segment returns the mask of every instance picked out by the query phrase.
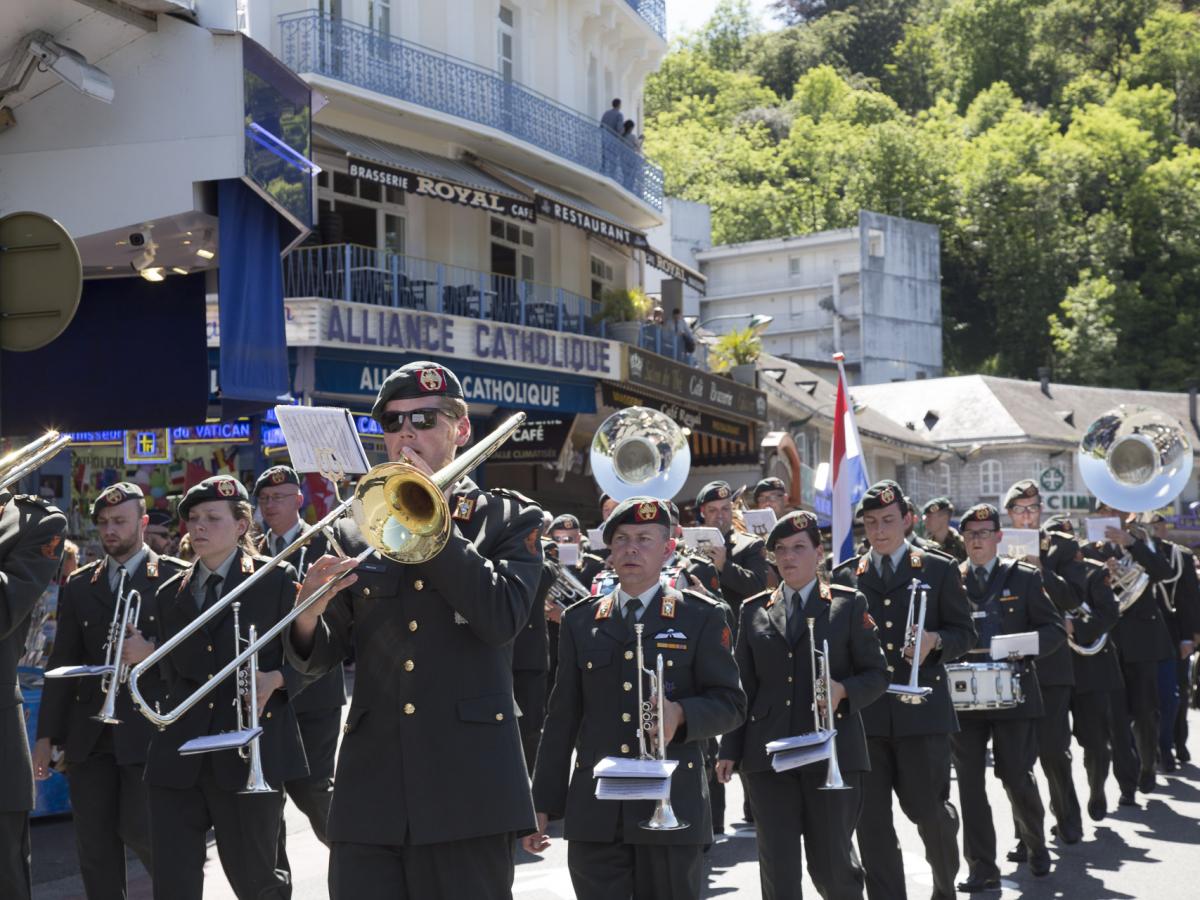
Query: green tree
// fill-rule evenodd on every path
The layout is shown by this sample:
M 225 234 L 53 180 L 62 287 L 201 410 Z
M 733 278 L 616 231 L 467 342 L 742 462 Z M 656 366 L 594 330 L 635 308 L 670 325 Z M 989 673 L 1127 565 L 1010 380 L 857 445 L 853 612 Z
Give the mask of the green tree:
M 1137 33 L 1138 52 L 1130 59 L 1130 78 L 1134 84 L 1160 84 L 1174 92 L 1176 100 L 1173 110 L 1174 117 L 1173 128 L 1180 138 L 1193 146 L 1200 145 L 1200 16 L 1195 12 L 1182 12 L 1172 4 L 1161 4 Z
M 1085 269 L 1079 283 L 1069 288 L 1058 313 L 1051 315 L 1048 320 L 1055 353 L 1055 373 L 1057 378 L 1088 384 L 1111 384 L 1115 373 L 1114 365 L 1118 343 L 1118 332 L 1115 327 L 1118 288 L 1104 275 L 1095 276 Z

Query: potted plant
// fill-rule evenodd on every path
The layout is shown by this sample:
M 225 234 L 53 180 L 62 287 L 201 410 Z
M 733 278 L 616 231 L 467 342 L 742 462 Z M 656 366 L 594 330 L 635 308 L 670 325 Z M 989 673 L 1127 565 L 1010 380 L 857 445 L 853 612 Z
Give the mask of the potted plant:
M 747 328 L 732 331 L 720 337 L 712 347 L 710 358 L 713 370 L 718 372 L 727 373 L 737 382 L 754 386 L 755 382 L 756 363 L 762 351 L 761 339 L 754 329 Z
M 603 291 L 601 298 L 601 307 L 597 318 L 606 324 L 606 334 L 617 340 L 638 346 L 642 327 L 650 308 L 650 300 L 640 288 L 610 288 Z

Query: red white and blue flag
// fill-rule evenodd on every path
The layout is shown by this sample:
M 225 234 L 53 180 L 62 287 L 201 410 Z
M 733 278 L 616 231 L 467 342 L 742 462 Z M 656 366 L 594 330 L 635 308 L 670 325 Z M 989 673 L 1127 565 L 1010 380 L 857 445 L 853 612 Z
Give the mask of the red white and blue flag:
M 855 508 L 869 486 L 869 482 L 843 366 L 844 354 L 836 353 L 833 357 L 838 366 L 839 376 L 834 416 L 831 468 L 832 483 L 831 532 L 832 553 L 835 567 L 854 556 L 853 521 Z

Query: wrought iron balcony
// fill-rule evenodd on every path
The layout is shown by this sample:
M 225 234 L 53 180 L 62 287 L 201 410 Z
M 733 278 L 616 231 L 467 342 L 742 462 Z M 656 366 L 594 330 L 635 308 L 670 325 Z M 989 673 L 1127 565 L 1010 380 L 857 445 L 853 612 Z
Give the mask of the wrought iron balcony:
M 666 23 L 665 0 L 627 0 L 628 5 L 636 11 L 653 29 L 659 36 L 665 39 L 666 33 Z
M 296 72 L 318 74 L 497 130 L 607 177 L 653 207 L 662 210 L 663 171 L 646 160 L 637 149 L 590 117 L 482 66 L 398 38 L 383 36 L 367 27 L 311 12 L 281 15 L 281 60 Z M 634 7 L 654 6 L 655 0 L 628 0 Z

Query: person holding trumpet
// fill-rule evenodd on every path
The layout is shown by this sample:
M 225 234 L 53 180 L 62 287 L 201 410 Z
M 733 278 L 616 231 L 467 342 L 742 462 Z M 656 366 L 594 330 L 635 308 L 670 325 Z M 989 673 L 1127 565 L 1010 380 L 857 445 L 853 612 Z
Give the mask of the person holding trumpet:
M 713 833 L 703 748 L 706 740 L 739 727 L 745 716 L 745 701 L 732 651 L 732 634 L 723 605 L 691 590 L 677 591 L 660 583 L 662 567 L 673 552 L 672 519 L 666 501 L 638 496 L 618 504 L 604 526 L 604 539 L 620 583 L 617 589 L 573 606 L 564 614 L 560 637 L 558 678 L 552 693 L 532 782 L 538 830 L 521 841 L 525 850 L 538 855 L 550 844 L 545 831 L 550 818 L 564 818 L 570 876 L 579 900 L 634 898 L 649 900 L 686 900 L 700 897 L 703 881 L 703 847 L 712 843 Z M 665 758 L 679 762 L 671 778 L 670 806 L 686 828 L 653 831 L 644 826 L 654 810 L 654 800 L 604 800 L 596 798 L 592 767 L 608 756 L 637 759 L 641 741 L 665 741 Z M 638 686 L 646 674 L 636 664 L 639 654 L 649 661 L 663 656 L 663 707 L 648 701 L 656 723 L 651 734 L 643 732 Z
M 153 596 L 158 587 L 185 567 L 181 561 L 154 553 L 143 540 L 148 519 L 144 494 L 136 484 L 121 482 L 100 492 L 90 510 L 106 555 L 76 570 L 64 585 L 58 601 L 57 631 L 47 670 L 74 665 L 113 665 L 117 671 L 99 678 L 46 678 L 34 750 L 35 777 L 40 780 L 50 777 L 52 746 L 63 747 L 82 879 L 88 900 L 126 896 L 126 847 L 132 850 L 150 871 L 152 862 L 147 791 L 143 780 L 146 752 L 154 730 L 135 710 L 120 676 L 123 670 L 151 653 L 159 625 Z M 115 692 L 115 722 L 102 720 L 101 710 Z M 118 640 L 117 629 L 124 629 L 124 640 Z
M 534 828 L 535 820 L 513 694 L 512 643 L 529 621 L 543 569 L 542 510 L 515 492 L 482 489 L 463 476 L 445 487 L 449 511 L 446 544 L 425 562 L 401 563 L 374 550 L 362 561 L 324 557 L 309 567 L 298 602 L 303 604 L 320 589 L 329 590 L 297 617 L 286 633 L 288 658 L 299 671 L 319 677 L 354 651 L 357 683 L 342 738 L 327 832 L 330 843 L 329 891 L 333 900 L 410 897 L 426 900 L 510 898 L 514 874 L 513 837 Z M 389 460 L 406 460 L 427 476 L 447 468 L 473 436 L 462 386 L 452 371 L 435 362 L 419 361 L 395 370 L 382 384 L 371 414 L 382 428 Z M 355 522 L 344 518 L 335 527 L 337 542 L 351 558 L 371 549 Z
M 176 723 L 152 735 L 144 777 L 149 787 L 153 888 L 155 900 L 202 900 L 207 829 L 214 828 L 221 865 L 240 900 L 291 897 L 288 876 L 276 868 L 278 832 L 282 822 L 283 784 L 308 773 L 296 717 L 285 687 L 282 641 L 267 644 L 258 654 L 258 671 L 253 673 L 258 710 L 244 709 L 250 687 L 228 678 L 215 688 L 207 701 L 197 703 Z M 188 490 L 178 506 L 197 555 L 196 563 L 162 584 L 155 595 L 160 641 L 165 643 L 256 571 L 266 560 L 256 555 L 250 538 L 252 515 L 248 491 L 235 477 L 211 476 Z M 241 593 L 238 600 L 195 631 L 157 665 L 169 699 L 187 697 L 209 681 L 244 646 L 247 625 L 262 634 L 288 612 L 297 597 L 296 570 L 284 562 Z M 245 718 L 253 721 L 255 711 L 263 729 L 258 746 L 270 792 L 246 793 L 251 767 L 238 748 L 182 756 L 180 747 L 189 740 L 223 732 L 242 731 Z
M 863 896 L 864 874 L 850 847 L 862 804 L 861 781 L 870 764 L 860 712 L 883 695 L 890 680 L 876 625 L 863 594 L 842 585 L 830 585 L 818 580 L 818 565 L 823 553 L 816 515 L 798 510 L 779 519 L 765 541 L 783 584 L 743 602 L 735 654 L 750 714 L 745 724 L 722 739 L 716 773 L 723 783 L 731 780 L 735 766 L 743 773 L 755 813 L 762 897 L 772 900 L 801 897 L 801 843 L 807 856 L 809 874 L 822 897 L 843 899 Z M 775 773 L 764 747 L 768 742 L 811 730 L 814 691 L 811 658 L 823 641 L 828 648 L 829 701 L 834 708 L 835 742 L 840 771 L 849 790 L 821 790 L 827 776 L 824 764 Z

